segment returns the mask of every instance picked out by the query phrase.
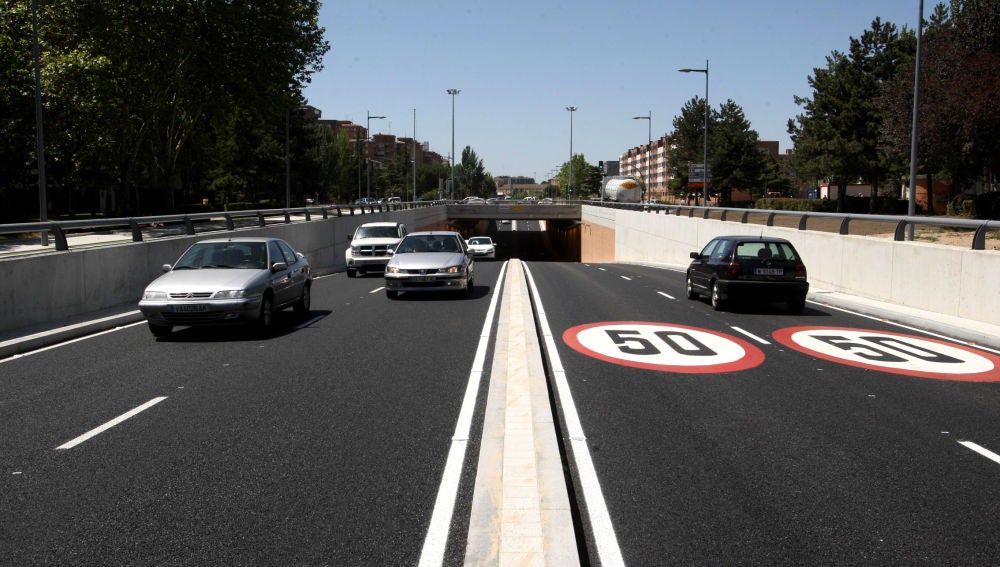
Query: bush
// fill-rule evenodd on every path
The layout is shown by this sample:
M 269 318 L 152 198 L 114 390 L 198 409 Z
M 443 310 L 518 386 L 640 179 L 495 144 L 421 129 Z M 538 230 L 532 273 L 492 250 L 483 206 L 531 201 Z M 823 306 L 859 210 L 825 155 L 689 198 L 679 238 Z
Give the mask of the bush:
M 947 205 L 947 214 L 950 216 L 958 216 L 972 218 L 976 218 L 976 204 L 974 196 L 966 194 L 961 194 L 952 198 Z
M 224 210 L 227 211 L 235 211 L 256 210 L 265 208 L 267 207 L 262 207 L 259 203 L 249 202 L 230 202 L 225 205 Z
M 764 198 L 757 200 L 755 208 L 759 209 L 770 210 L 800 211 L 809 212 L 836 212 L 836 205 L 835 201 L 824 199 L 809 199 L 787 198 L 776 197 L 774 198 Z

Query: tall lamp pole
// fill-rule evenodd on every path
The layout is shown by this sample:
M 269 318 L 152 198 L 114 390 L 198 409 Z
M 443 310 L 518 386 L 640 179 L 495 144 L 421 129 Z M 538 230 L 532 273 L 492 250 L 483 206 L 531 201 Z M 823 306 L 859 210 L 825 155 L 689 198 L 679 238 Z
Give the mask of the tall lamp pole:
M 44 149 L 42 107 L 40 77 L 40 48 L 38 38 L 37 0 L 33 0 L 31 5 L 32 15 L 33 58 L 36 122 L 36 138 L 38 169 L 39 207 L 40 222 L 47 222 L 48 218 L 46 187 L 45 158 Z M 42 230 L 40 240 L 41 246 L 48 246 L 48 234 L 47 230 Z
M 703 204 L 707 205 L 708 200 L 709 180 L 709 167 L 707 159 L 708 126 L 709 108 L 708 95 L 709 73 L 709 62 L 707 59 L 705 69 L 695 69 L 687 68 L 678 70 L 685 73 L 696 72 L 705 74 L 705 104 L 704 135 L 703 164 L 704 169 L 703 186 Z
M 923 8 L 923 0 L 920 0 L 918 21 L 914 81 L 914 88 L 911 133 L 910 176 L 908 191 L 908 216 L 912 217 L 916 214 L 915 209 L 916 179 L 917 173 L 917 150 L 919 98 L 919 82 L 921 59 L 922 22 Z M 907 224 L 906 240 L 910 241 L 914 240 L 914 226 L 911 222 Z M 929 205 L 933 206 L 933 202 L 929 202 L 932 195 L 927 191 Z
M 648 138 L 647 149 L 646 172 L 647 203 L 650 202 L 651 196 L 651 170 L 652 158 L 651 135 L 651 111 L 648 111 L 648 116 L 636 116 L 632 118 L 635 120 L 647 120 L 648 124 Z
M 579 108 L 575 106 L 569 106 L 565 109 L 570 112 L 570 154 L 569 165 L 568 198 L 572 196 L 573 168 L 573 113 Z
M 366 198 L 370 196 L 370 169 L 367 162 L 369 151 L 370 127 L 370 119 L 383 119 L 387 117 L 383 116 L 373 116 L 366 110 L 367 119 L 366 126 L 365 151 L 366 186 Z
M 452 97 L 452 145 L 451 149 L 450 182 L 450 192 L 449 199 L 454 200 L 454 169 L 455 147 L 455 96 L 461 92 L 459 89 L 447 89 L 447 93 Z

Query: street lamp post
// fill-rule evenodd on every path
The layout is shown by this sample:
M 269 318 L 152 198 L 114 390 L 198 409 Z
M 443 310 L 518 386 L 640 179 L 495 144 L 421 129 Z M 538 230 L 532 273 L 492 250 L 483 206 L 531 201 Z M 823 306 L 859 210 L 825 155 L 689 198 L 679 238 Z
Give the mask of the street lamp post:
M 569 170 L 568 193 L 567 198 L 572 197 L 573 166 L 573 113 L 579 108 L 575 106 L 569 106 L 565 109 L 570 112 L 570 149 Z
M 370 126 L 370 119 L 383 119 L 387 117 L 383 116 L 373 116 L 366 110 L 367 119 L 366 126 L 365 151 L 366 186 L 366 198 L 370 197 L 370 169 L 367 161 L 369 152 Z
M 697 72 L 705 74 L 705 104 L 704 135 L 703 164 L 704 169 L 703 186 L 703 204 L 707 204 L 708 199 L 709 177 L 709 167 L 707 159 L 708 126 L 709 108 L 708 97 L 709 69 L 708 60 L 706 60 L 706 65 L 704 69 L 693 69 L 689 68 L 679 69 L 679 71 L 684 73 Z
M 450 192 L 449 199 L 454 200 L 454 168 L 455 146 L 455 96 L 461 92 L 459 89 L 447 89 L 447 93 L 452 97 L 452 139 L 450 173 Z
M 31 5 L 32 15 L 32 40 L 35 102 L 36 126 L 36 145 L 38 169 L 38 182 L 39 214 L 40 222 L 47 222 L 48 214 L 46 186 L 45 159 L 43 129 L 43 121 L 40 76 L 40 48 L 38 38 L 37 0 L 33 0 Z M 40 245 L 49 246 L 47 230 L 40 230 Z
M 647 203 L 650 202 L 651 196 L 651 171 L 652 157 L 651 134 L 651 111 L 649 111 L 647 116 L 636 116 L 632 118 L 635 120 L 647 120 L 648 124 L 648 140 L 647 147 L 646 174 Z

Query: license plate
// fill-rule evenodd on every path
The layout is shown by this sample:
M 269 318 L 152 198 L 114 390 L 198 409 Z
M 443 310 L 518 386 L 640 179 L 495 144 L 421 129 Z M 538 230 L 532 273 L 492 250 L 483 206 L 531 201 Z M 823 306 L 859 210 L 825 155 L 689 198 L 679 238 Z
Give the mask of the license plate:
M 411 278 L 411 281 L 418 282 L 430 282 L 435 281 L 435 278 L 430 276 L 418 276 Z
M 757 268 L 753 271 L 755 275 L 773 276 L 779 276 L 783 275 L 784 270 L 781 268 Z
M 176 313 L 199 312 L 203 312 L 208 310 L 208 306 L 204 304 L 192 304 L 188 305 L 175 305 L 171 307 L 171 311 Z

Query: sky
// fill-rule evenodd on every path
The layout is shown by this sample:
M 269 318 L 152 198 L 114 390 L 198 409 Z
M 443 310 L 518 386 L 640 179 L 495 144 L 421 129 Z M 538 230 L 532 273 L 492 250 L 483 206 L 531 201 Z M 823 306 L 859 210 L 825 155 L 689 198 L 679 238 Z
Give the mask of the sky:
M 831 52 L 848 50 L 851 37 L 861 37 L 875 19 L 915 30 L 919 11 L 919 0 L 627 0 L 623 2 L 575 0 L 327 0 L 321 7 L 319 22 L 331 47 L 304 93 L 308 103 L 320 109 L 324 119 L 348 120 L 364 125 L 368 114 L 387 118 L 371 120 L 371 132 L 414 137 L 447 159 L 452 150 L 452 126 L 457 163 L 465 146 L 471 146 L 492 176 L 524 176 L 548 180 L 572 154 L 582 154 L 589 163 L 617 160 L 623 152 L 673 131 L 673 120 L 693 97 L 705 97 L 705 73 L 679 73 L 680 68 L 708 68 L 708 98 L 713 109 L 730 99 L 740 106 L 761 140 L 778 140 L 780 153 L 793 148 L 786 131 L 788 120 L 801 112 L 793 97 L 812 97 L 808 81 L 815 68 L 824 68 Z M 925 18 L 935 2 L 925 2 Z M 446 92 L 453 88 L 462 91 L 453 97 Z

